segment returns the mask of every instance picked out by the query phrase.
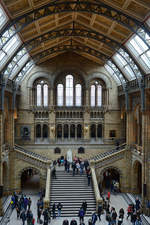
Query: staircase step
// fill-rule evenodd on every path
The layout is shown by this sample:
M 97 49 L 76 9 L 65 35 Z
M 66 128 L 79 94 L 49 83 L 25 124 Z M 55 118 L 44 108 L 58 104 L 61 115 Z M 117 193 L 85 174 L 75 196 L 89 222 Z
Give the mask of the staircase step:
M 87 182 L 87 177 L 85 173 L 81 175 L 79 174 L 74 175 L 76 176 L 72 176 L 72 172 L 71 170 L 68 174 L 64 171 L 57 171 L 57 168 L 56 171 L 56 179 L 52 178 L 51 183 L 50 204 L 51 208 L 54 202 L 57 205 L 60 201 L 63 206 L 62 211 L 62 216 L 69 217 L 67 216 L 71 217 L 78 216 L 79 211 L 83 201 L 87 201 L 87 211 L 86 216 L 91 216 L 91 215 L 96 209 L 96 204 L 94 191 L 92 185 L 90 186 L 87 185 L 88 181 Z

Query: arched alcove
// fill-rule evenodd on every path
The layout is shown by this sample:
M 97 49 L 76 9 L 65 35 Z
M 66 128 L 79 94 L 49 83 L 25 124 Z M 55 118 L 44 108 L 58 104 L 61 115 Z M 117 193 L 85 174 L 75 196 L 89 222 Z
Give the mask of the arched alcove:
M 68 138 L 69 136 L 69 128 L 67 124 L 65 124 L 64 127 L 64 138 Z
M 43 138 L 48 138 L 48 126 L 49 125 L 45 124 L 43 126 Z
M 38 124 L 36 126 L 36 138 L 41 138 L 41 126 L 42 125 Z
M 90 128 L 90 132 L 91 138 L 96 138 L 96 125 L 94 124 L 92 124 Z
M 36 169 L 31 167 L 32 168 L 27 168 L 21 171 L 20 175 L 21 183 L 21 189 L 24 190 L 28 190 L 32 191 L 30 190 L 38 191 L 40 188 L 40 174 L 39 170 Z
M 118 182 L 120 187 L 120 176 L 121 176 L 120 172 L 117 168 L 113 167 L 108 167 L 101 171 L 101 177 L 100 182 L 102 190 L 103 189 L 108 189 L 108 190 L 112 188 L 112 184 L 115 182 Z
M 133 179 L 133 191 L 137 194 L 141 194 L 142 192 L 142 166 L 141 162 L 137 161 L 136 161 L 133 166 L 133 176 L 134 174 Z

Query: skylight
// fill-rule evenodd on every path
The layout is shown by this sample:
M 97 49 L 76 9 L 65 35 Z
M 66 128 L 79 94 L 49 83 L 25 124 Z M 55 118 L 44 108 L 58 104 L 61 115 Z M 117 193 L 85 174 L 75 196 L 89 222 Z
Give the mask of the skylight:
M 7 18 L 6 14 L 2 8 L 1 4 L 0 6 L 0 29 L 4 26 L 8 19 Z
M 149 43 L 150 45 L 150 37 L 149 35 L 144 33 L 143 39 L 144 37 L 145 42 L 137 35 L 133 35 L 130 40 L 126 43 L 126 45 L 129 50 L 134 56 L 138 62 L 139 62 L 141 66 L 145 71 L 147 73 L 149 73 L 150 71 L 150 50 L 148 46 Z

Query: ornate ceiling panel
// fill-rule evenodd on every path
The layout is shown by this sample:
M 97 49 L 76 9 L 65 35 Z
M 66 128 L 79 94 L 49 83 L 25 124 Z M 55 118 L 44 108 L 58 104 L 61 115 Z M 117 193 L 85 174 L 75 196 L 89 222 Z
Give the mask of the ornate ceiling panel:
M 104 1 L 96 0 L 88 0 L 76 1 L 78 0 L 71 1 L 63 0 L 57 1 L 51 0 L 3 0 L 3 4 L 7 10 L 11 21 L 16 20 L 18 24 L 23 22 L 23 26 L 19 31 L 20 36 L 24 43 L 32 39 L 34 39 L 50 31 L 72 29 L 85 30 L 97 32 L 112 40 L 116 41 L 119 45 L 125 43 L 132 33 L 135 28 L 135 31 L 150 13 L 150 0 L 102 0 Z M 66 32 L 52 39 L 42 40 L 37 47 L 33 48 L 30 52 L 31 57 L 51 47 L 67 44 L 71 42 L 71 45 L 84 45 L 104 54 L 109 58 L 115 53 L 116 49 L 115 47 L 111 48 L 110 44 L 101 40 L 84 35 L 70 35 Z M 77 53 L 97 61 L 101 64 L 105 63 L 104 59 L 100 60 L 87 53 L 81 51 Z M 53 56 L 55 56 L 61 53 L 54 53 Z M 69 5 L 70 1 L 73 4 Z M 35 17 L 39 19 L 32 19 Z M 76 4 L 77 2 L 82 4 Z M 27 13 L 29 17 L 26 17 Z M 89 5 L 86 3 L 89 2 Z M 93 6 L 90 4 L 93 3 Z

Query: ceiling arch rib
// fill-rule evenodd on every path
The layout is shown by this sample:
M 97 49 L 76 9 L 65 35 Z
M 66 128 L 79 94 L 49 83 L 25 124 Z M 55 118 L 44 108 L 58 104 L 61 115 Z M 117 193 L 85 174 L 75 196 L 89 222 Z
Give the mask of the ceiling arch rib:
M 68 37 L 77 36 L 87 37 L 89 38 L 99 40 L 97 41 L 102 42 L 104 43 L 113 49 L 115 47 L 120 47 L 120 44 L 113 40 L 109 38 L 94 31 L 90 30 L 91 31 L 87 30 L 83 29 L 84 30 L 76 29 L 67 29 L 61 30 L 62 29 L 58 30 L 51 31 L 27 42 L 23 45 L 22 44 L 22 49 L 25 47 L 30 51 L 39 45 L 39 43 L 52 39 L 56 39 L 58 37 L 66 36 Z M 123 57 L 124 57 L 124 59 L 131 68 L 132 69 L 135 76 L 134 78 L 136 78 L 136 75 L 142 76 L 139 70 L 127 52 L 124 52 L 127 50 L 123 47 L 125 46 L 122 46 L 123 49 L 121 49 L 117 50 L 117 53 Z M 9 64 L 7 64 L 3 71 L 4 76 L 6 71 Z M 27 54 L 29 53 L 25 52 L 22 55 L 19 60 L 20 60 Z M 10 77 L 14 67 L 12 67 L 12 70 L 9 70 L 9 74 L 8 78 Z M 134 71 L 136 66 L 136 74 L 135 73 Z M 16 61 L 16 64 L 18 64 L 18 61 Z M 127 60 L 128 57 L 128 62 Z M 7 72 L 6 74 L 8 75 Z
M 78 52 L 81 51 L 87 53 L 96 57 L 100 59 L 101 59 L 106 60 L 104 61 L 109 60 L 109 57 L 108 57 L 97 51 L 86 46 L 72 45 L 71 44 L 69 45 L 56 46 L 41 52 L 42 53 L 39 53 L 32 57 L 32 61 L 34 61 L 34 63 L 38 62 L 40 59 L 57 52 L 63 52 L 74 51 Z M 31 58 L 25 63 L 24 67 L 22 67 L 22 69 L 30 62 Z M 21 69 L 16 75 L 14 78 L 14 80 L 16 80 L 18 75 L 21 71 Z
M 8 30 L 10 27 L 15 25 L 16 29 L 16 33 L 19 32 L 28 25 L 42 18 L 47 16 L 52 15 L 59 13 L 74 12 L 88 12 L 94 14 L 101 15 L 114 21 L 122 25 L 131 31 L 136 33 L 137 29 L 143 27 L 141 28 L 145 30 L 145 32 L 150 33 L 149 29 L 143 23 L 136 19 L 130 16 L 129 16 L 122 12 L 116 9 L 104 4 L 100 2 L 98 3 L 94 3 L 90 1 L 79 1 L 68 1 L 70 2 L 65 1 L 61 2 L 57 3 L 57 2 L 50 3 L 39 8 L 40 9 L 35 9 L 30 12 L 16 18 L 9 22 L 2 31 L 1 36 L 2 37 L 6 30 Z M 8 41 L 7 39 L 4 43 L 3 41 L 3 47 Z M 9 38 L 10 40 L 13 35 Z M 143 39 L 142 35 L 140 37 Z

